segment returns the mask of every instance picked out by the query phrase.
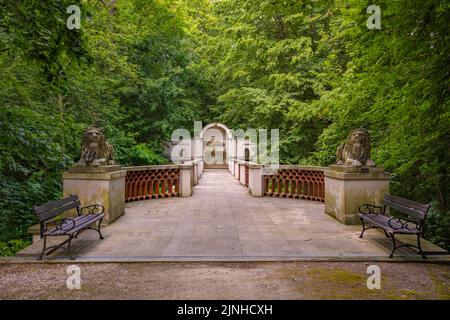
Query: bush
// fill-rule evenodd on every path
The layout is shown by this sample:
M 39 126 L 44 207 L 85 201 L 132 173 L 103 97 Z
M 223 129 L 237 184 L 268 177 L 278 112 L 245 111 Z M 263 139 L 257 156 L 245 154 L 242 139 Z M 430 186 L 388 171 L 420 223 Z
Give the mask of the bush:
M 145 144 L 138 144 L 131 148 L 129 155 L 129 161 L 135 165 L 154 165 L 163 164 L 168 161 L 161 155 L 156 153 Z
M 0 175 L 0 241 L 7 241 L 13 239 L 28 239 L 27 228 L 38 222 L 33 212 L 33 206 L 38 205 L 60 198 L 62 193 L 61 180 L 61 174 L 56 174 L 52 175 L 48 174 L 45 177 L 36 175 L 28 180 L 22 181 L 18 181 L 10 177 Z
M 0 256 L 12 256 L 16 254 L 19 251 L 31 244 L 31 242 L 26 240 L 21 239 L 15 240 L 10 240 L 6 242 L 0 242 Z
M 425 220 L 424 235 L 425 238 L 435 244 L 447 250 L 450 250 L 450 211 L 440 210 L 438 206 L 437 202 L 432 202 L 432 206 Z

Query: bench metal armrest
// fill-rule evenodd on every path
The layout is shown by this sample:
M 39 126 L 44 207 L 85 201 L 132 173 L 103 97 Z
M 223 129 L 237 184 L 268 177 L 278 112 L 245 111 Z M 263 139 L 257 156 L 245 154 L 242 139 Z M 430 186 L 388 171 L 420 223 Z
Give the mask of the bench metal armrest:
M 359 206 L 359 212 L 362 214 L 378 214 L 385 215 L 385 206 L 378 206 L 370 204 L 363 204 Z
M 105 210 L 103 206 L 99 204 L 93 204 L 95 205 L 83 206 L 85 207 L 80 207 L 78 211 L 79 216 L 83 215 L 94 214 L 100 214 L 104 213 L 104 209 Z
M 416 220 L 398 217 L 393 217 L 388 220 L 389 225 L 392 229 L 396 230 L 400 230 L 415 231 L 413 230 L 421 231 L 422 220 Z

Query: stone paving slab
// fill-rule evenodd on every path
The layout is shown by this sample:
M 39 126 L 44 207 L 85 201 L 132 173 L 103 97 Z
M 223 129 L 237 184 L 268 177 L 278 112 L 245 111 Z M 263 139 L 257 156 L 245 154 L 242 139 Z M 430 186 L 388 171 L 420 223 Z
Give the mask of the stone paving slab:
M 225 170 L 206 170 L 195 189 L 193 196 L 188 198 L 167 198 L 127 203 L 125 214 L 111 225 L 103 228 L 104 240 L 98 240 L 98 233 L 89 230 L 81 234 L 73 243 L 74 252 L 80 259 L 115 260 L 121 261 L 133 259 L 166 261 L 175 260 L 212 260 L 216 261 L 253 260 L 278 260 L 324 259 L 360 259 L 364 257 L 375 259 L 386 259 L 392 248 L 391 240 L 385 238 L 384 233 L 374 230 L 366 231 L 364 240 L 359 238 L 361 227 L 344 225 L 324 213 L 324 203 L 288 198 L 252 197 L 244 187 Z M 35 259 L 43 246 L 39 241 L 19 253 L 17 257 Z M 445 251 L 423 239 L 423 249 L 430 254 L 435 253 L 444 259 Z M 417 259 L 417 253 L 412 248 L 402 248 L 396 251 L 398 258 Z M 60 250 L 50 254 L 49 260 L 64 258 L 64 251 Z M 414 242 L 415 237 L 405 237 L 401 240 Z M 54 237 L 50 243 L 64 239 Z

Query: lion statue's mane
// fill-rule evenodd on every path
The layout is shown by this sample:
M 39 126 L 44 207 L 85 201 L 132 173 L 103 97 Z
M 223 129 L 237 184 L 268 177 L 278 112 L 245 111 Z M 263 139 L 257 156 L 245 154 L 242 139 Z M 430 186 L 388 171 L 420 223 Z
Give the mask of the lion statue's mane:
M 340 165 L 363 166 L 371 167 L 375 166 L 374 162 L 370 158 L 370 138 L 368 132 L 362 128 L 351 131 L 349 135 L 345 144 L 341 144 L 338 148 L 336 154 L 336 164 Z
M 95 167 L 107 165 L 115 165 L 115 154 L 112 145 L 108 144 L 105 138 L 100 129 L 92 127 L 86 130 L 83 134 L 81 142 L 81 155 L 79 160 L 75 166 L 81 167 L 85 167 L 90 166 Z

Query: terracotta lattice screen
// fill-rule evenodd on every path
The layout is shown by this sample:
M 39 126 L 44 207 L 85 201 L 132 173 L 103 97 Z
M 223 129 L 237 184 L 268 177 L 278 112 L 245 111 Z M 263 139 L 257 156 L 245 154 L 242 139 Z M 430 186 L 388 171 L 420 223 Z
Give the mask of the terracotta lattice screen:
M 264 195 L 269 196 L 295 198 L 319 201 L 324 202 L 324 171 L 320 169 L 294 168 L 280 168 L 277 174 L 265 176 L 265 191 Z
M 127 173 L 125 183 L 125 194 L 126 202 L 165 197 L 170 197 L 179 196 L 180 168 L 165 168 L 162 169 L 127 170 Z

